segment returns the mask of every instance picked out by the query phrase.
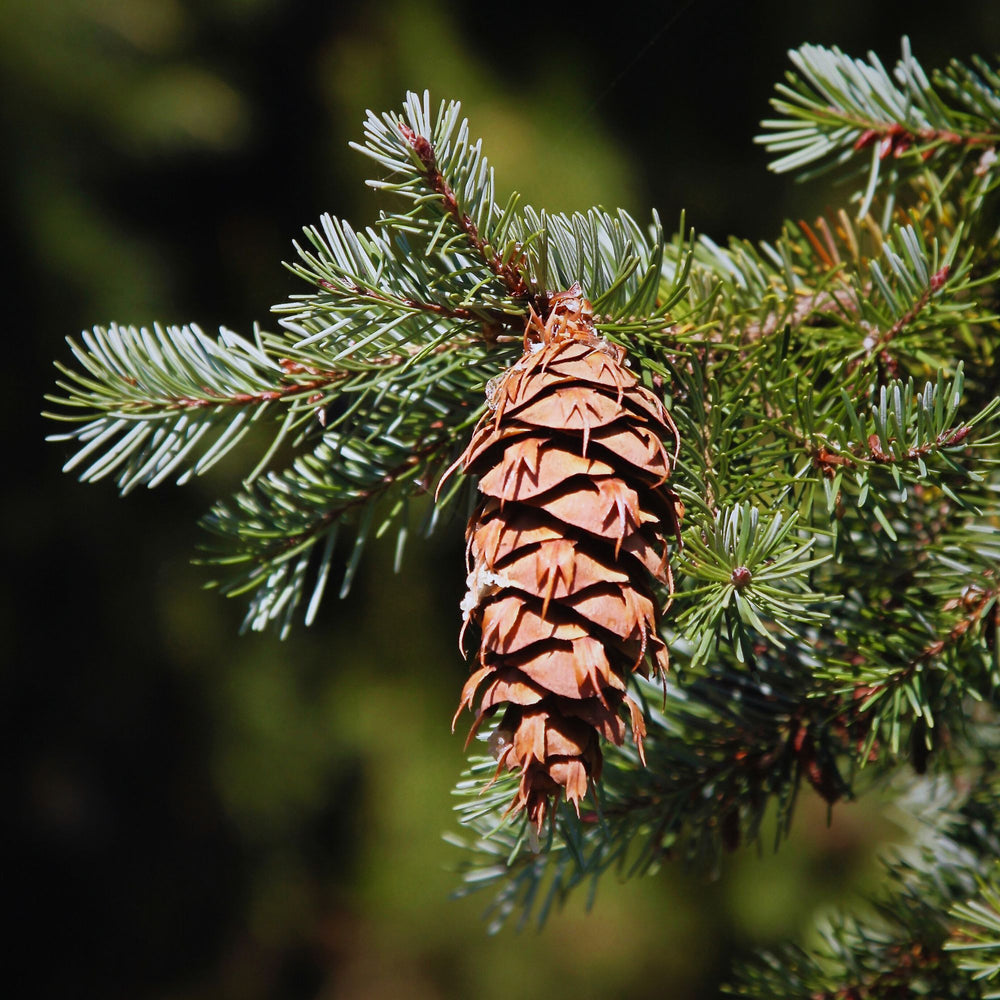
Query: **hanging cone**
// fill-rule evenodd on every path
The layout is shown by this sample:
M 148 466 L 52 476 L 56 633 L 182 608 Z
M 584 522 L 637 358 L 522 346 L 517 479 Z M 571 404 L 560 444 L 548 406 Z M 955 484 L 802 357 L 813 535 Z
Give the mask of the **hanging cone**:
M 488 387 L 489 412 L 482 418 L 460 460 L 464 473 L 477 475 L 483 499 L 467 526 L 469 591 L 462 605 L 466 627 L 470 621 L 482 631 L 477 666 L 464 687 L 458 712 L 468 706 L 477 714 L 473 730 L 500 708 L 506 708 L 494 738 L 499 770 L 519 770 L 522 779 L 510 810 L 524 810 L 539 828 L 560 793 L 576 806 L 602 771 L 601 737 L 621 745 L 628 725 L 641 752 L 645 729 L 641 712 L 625 691 L 629 673 L 666 670 L 668 655 L 657 630 L 659 611 L 652 592 L 656 583 L 672 586 L 667 543 L 679 536 L 679 503 L 665 484 L 677 449 L 677 429 L 662 403 L 624 365 L 624 351 L 605 343 L 594 330 L 591 305 L 577 286 L 551 297 L 551 312 L 543 325 L 535 315 L 528 324 L 523 358 Z

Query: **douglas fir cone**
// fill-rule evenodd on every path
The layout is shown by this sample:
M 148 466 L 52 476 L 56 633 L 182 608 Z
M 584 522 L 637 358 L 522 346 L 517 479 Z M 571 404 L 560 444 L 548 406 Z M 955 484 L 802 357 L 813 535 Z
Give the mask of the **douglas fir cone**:
M 666 483 L 677 448 L 677 429 L 661 402 L 624 367 L 624 351 L 607 343 L 595 332 L 591 306 L 578 285 L 550 297 L 551 312 L 543 325 L 535 314 L 527 326 L 523 358 L 486 387 L 489 407 L 460 460 L 464 472 L 477 475 L 483 498 L 467 526 L 469 589 L 462 606 L 465 629 L 471 620 L 482 630 L 478 665 L 466 683 L 459 706 L 476 710 L 474 729 L 501 706 L 507 706 L 493 740 L 499 769 L 520 770 L 520 786 L 510 809 L 524 810 L 539 828 L 561 789 L 576 807 L 602 769 L 600 735 L 620 746 L 625 735 L 624 709 L 641 755 L 645 727 L 640 709 L 625 691 L 630 672 L 667 669 L 667 651 L 656 630 L 660 613 L 653 592 L 654 581 L 671 586 L 667 539 L 678 537 L 679 505 Z

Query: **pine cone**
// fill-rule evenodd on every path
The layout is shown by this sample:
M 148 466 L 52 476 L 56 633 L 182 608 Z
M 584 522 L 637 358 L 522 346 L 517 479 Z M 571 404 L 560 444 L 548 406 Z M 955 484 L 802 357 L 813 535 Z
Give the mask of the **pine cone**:
M 624 367 L 624 351 L 605 342 L 594 330 L 591 306 L 577 285 L 550 298 L 551 311 L 544 325 L 533 315 L 526 332 L 524 357 L 486 387 L 489 407 L 459 461 L 465 473 L 478 475 L 483 499 L 467 527 L 468 592 L 463 602 L 463 636 L 470 620 L 482 629 L 479 665 L 465 684 L 457 714 L 480 698 L 471 735 L 486 717 L 507 706 L 493 740 L 500 770 L 521 770 L 521 780 L 511 811 L 525 810 L 539 829 L 560 790 L 576 806 L 602 771 L 601 736 L 620 746 L 627 728 L 621 714 L 625 709 L 641 756 L 645 726 L 640 709 L 625 692 L 629 672 L 667 669 L 667 650 L 657 631 L 659 612 L 652 591 L 653 580 L 671 586 L 667 537 L 677 537 L 679 504 L 666 484 L 673 458 L 663 441 L 677 445 L 677 430 L 663 404 Z

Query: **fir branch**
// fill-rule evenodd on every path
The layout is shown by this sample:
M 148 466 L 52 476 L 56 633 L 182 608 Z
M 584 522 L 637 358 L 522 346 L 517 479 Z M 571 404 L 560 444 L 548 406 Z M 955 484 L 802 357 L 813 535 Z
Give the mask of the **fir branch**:
M 962 111 L 947 105 L 910 51 L 909 42 L 904 37 L 901 57 L 891 75 L 872 52 L 866 61 L 848 57 L 838 49 L 806 44 L 788 54 L 799 73 L 788 73 L 788 85 L 779 84 L 772 105 L 781 116 L 761 123 L 769 131 L 757 139 L 771 152 L 781 154 L 770 166 L 778 173 L 817 164 L 809 176 L 849 161 L 858 153 L 871 148 L 868 178 L 858 214 L 866 214 L 880 177 L 882 163 L 888 159 L 919 172 L 928 161 L 966 155 L 970 151 L 994 146 L 1000 139 L 1000 122 L 995 101 L 985 96 L 970 73 L 954 63 L 950 75 L 937 78 L 953 94 L 962 94 Z
M 905 499 L 905 482 L 919 482 L 928 478 L 928 462 L 935 457 L 950 472 L 962 475 L 964 471 L 956 458 L 971 447 L 989 445 L 993 439 L 989 435 L 977 442 L 969 438 L 974 426 L 989 422 L 1000 409 L 1000 398 L 966 421 L 957 419 L 963 392 L 963 370 L 960 364 L 955 377 L 950 383 L 939 375 L 936 383 L 927 382 L 921 394 L 915 391 L 912 379 L 903 384 L 900 380 L 871 387 L 867 417 L 863 419 L 847 392 L 841 389 L 841 398 L 846 419 L 833 429 L 829 440 L 814 436 L 811 450 L 814 464 L 826 476 L 837 480 L 838 489 L 845 483 L 844 474 L 853 472 L 858 505 L 863 506 L 871 499 L 888 499 L 873 481 L 872 473 L 877 468 L 888 469 L 895 487 Z M 972 482 L 980 478 L 977 472 L 967 472 Z M 942 483 L 942 487 L 954 496 L 951 486 Z M 803 414 L 803 424 L 811 423 L 808 414 Z M 892 525 L 882 524 L 892 537 Z
M 224 329 L 214 341 L 195 326 L 144 328 L 113 326 L 82 333 L 82 344 L 68 340 L 80 370 L 56 363 L 66 380 L 57 382 L 64 395 L 45 397 L 63 410 L 46 416 L 80 425 L 48 439 L 54 441 L 77 441 L 81 446 L 63 467 L 66 472 L 90 460 L 79 476 L 82 481 L 95 481 L 113 473 L 123 495 L 138 485 L 156 486 L 176 472 L 179 483 L 208 470 L 238 445 L 254 423 L 278 403 L 287 407 L 283 419 L 298 412 L 311 395 L 337 387 L 350 373 L 335 368 L 308 369 L 283 358 L 274 337 L 257 330 L 252 342 Z
M 697 327 L 711 331 L 711 343 L 725 343 L 737 336 L 743 346 L 788 330 L 797 333 L 822 330 L 826 338 L 840 330 L 853 363 L 875 360 L 894 374 L 904 359 L 922 366 L 936 363 L 954 344 L 943 342 L 946 334 L 973 323 L 993 321 L 993 314 L 975 304 L 969 250 L 961 257 L 962 234 L 907 212 L 898 216 L 903 222 L 884 232 L 869 219 L 860 234 L 842 212 L 835 233 L 823 218 L 817 224 L 824 236 L 822 243 L 807 223 L 789 226 L 773 244 L 733 240 L 724 248 L 703 237 L 695 252 L 689 297 Z M 814 338 L 814 344 L 822 349 L 829 345 Z
M 990 647 L 998 592 L 996 569 L 998 546 L 995 532 L 972 521 L 962 534 L 943 533 L 938 537 L 904 527 L 919 518 L 911 511 L 910 519 L 898 521 L 901 540 L 910 553 L 909 561 L 887 567 L 878 552 L 866 556 L 860 548 L 851 552 L 852 572 L 840 574 L 848 591 L 843 601 L 831 609 L 831 623 L 817 646 L 825 655 L 814 676 L 822 691 L 845 696 L 837 716 L 853 735 L 855 763 L 862 768 L 886 751 L 882 764 L 888 764 L 905 748 L 919 771 L 926 769 L 928 753 L 947 742 L 950 730 L 963 727 L 969 697 L 983 703 L 996 695 L 998 677 L 996 654 Z M 950 556 L 960 536 L 965 554 L 979 546 L 980 557 L 955 563 Z M 858 635 L 879 636 L 859 648 Z
M 481 234 L 475 221 L 460 206 L 454 190 L 439 168 L 434 147 L 426 136 L 416 134 L 410 126 L 400 123 L 399 127 L 400 133 L 413 150 L 423 169 L 423 178 L 427 186 L 441 198 L 441 208 L 465 235 L 470 246 L 503 283 L 511 297 L 524 300 L 532 294 L 522 272 L 513 258 L 504 259 L 496 249 L 489 245 Z M 545 312 L 547 303 L 543 298 L 534 298 L 539 312 Z
M 339 528 L 349 518 L 357 514 L 353 546 L 339 591 L 347 594 L 367 541 L 397 527 L 396 561 L 398 565 L 405 545 L 409 497 L 428 492 L 454 457 L 456 428 L 472 427 L 482 406 L 483 350 L 429 352 L 420 367 L 404 364 L 392 375 L 383 371 L 377 381 L 352 384 L 354 398 L 342 412 L 329 418 L 316 444 L 282 472 L 271 472 L 227 503 L 218 504 L 203 523 L 219 540 L 203 561 L 229 570 L 218 585 L 226 596 L 252 594 L 244 627 L 259 630 L 276 620 L 286 635 L 313 573 L 316 579 L 305 617 L 312 622 L 327 583 Z M 428 532 L 460 492 L 457 482 L 444 494 L 425 527 Z
M 680 857 L 708 871 L 716 869 L 721 852 L 760 839 L 765 813 L 777 807 L 776 841 L 786 837 L 799 782 L 804 778 L 831 803 L 850 792 L 834 760 L 842 748 L 842 735 L 828 726 L 828 707 L 818 702 L 802 702 L 803 686 L 815 662 L 804 648 L 797 679 L 770 669 L 766 654 L 757 659 L 757 673 L 750 674 L 734 661 L 732 669 L 717 667 L 683 688 L 669 678 L 662 693 L 649 681 L 639 680 L 649 726 L 645 767 L 640 767 L 635 747 L 609 748 L 601 792 L 579 818 L 568 808 L 561 809 L 541 843 L 531 838 L 527 827 L 502 820 L 515 776 L 495 776 L 496 764 L 490 756 L 475 759 L 455 791 L 463 801 L 455 808 L 468 837 L 448 836 L 464 853 L 462 895 L 486 891 L 493 895 L 485 915 L 493 932 L 514 918 L 520 927 L 533 918 L 541 927 L 552 909 L 589 882 L 592 898 L 598 876 L 611 869 L 626 877 L 654 871 L 666 860 Z
M 321 351 L 337 343 L 336 356 L 352 364 L 377 363 L 387 354 L 412 349 L 410 345 L 425 343 L 429 332 L 493 342 L 504 325 L 523 326 L 523 307 L 486 294 L 479 275 L 465 258 L 453 255 L 443 260 L 427 253 L 427 247 L 412 244 L 414 237 L 399 232 L 391 239 L 371 228 L 359 233 L 345 221 L 323 216 L 320 226 L 304 230 L 314 252 L 295 244 L 300 261 L 289 269 L 321 292 L 294 296 L 273 310 L 283 316 L 282 326 L 296 337 L 295 350 Z
M 487 269 L 507 296 L 545 312 L 546 300 L 544 290 L 531 286 L 522 269 L 522 243 L 507 236 L 518 204 L 514 195 L 503 209 L 495 202 L 493 173 L 482 153 L 482 142 L 470 143 L 467 120 L 459 120 L 460 106 L 457 102 L 442 103 L 435 121 L 431 119 L 428 93 L 421 98 L 409 93 L 404 108 L 404 120 L 387 114 L 379 117 L 370 112 L 365 126 L 366 143 L 352 145 L 397 175 L 393 181 L 369 181 L 374 186 L 402 196 L 414 203 L 414 210 L 403 219 L 382 218 L 382 224 L 392 230 L 426 234 L 430 251 L 465 253 Z
M 981 886 L 976 898 L 954 904 L 949 912 L 949 917 L 958 923 L 944 947 L 947 952 L 955 953 L 956 964 L 963 972 L 971 974 L 974 981 L 992 989 L 982 994 L 984 1000 L 996 1000 L 1000 994 L 1000 956 L 1000 864 L 999 862 Z
M 339 528 L 348 516 L 358 510 L 366 512 L 355 533 L 352 552 L 339 589 L 342 597 L 349 591 L 363 550 L 372 535 L 381 535 L 393 521 L 406 522 L 405 504 L 396 505 L 378 528 L 373 528 L 375 505 L 396 490 L 404 473 L 428 483 L 434 469 L 442 469 L 453 450 L 450 435 L 442 436 L 411 452 L 394 466 L 374 466 L 374 475 L 362 478 L 335 474 L 323 480 L 324 466 L 343 467 L 343 449 L 321 446 L 284 473 L 270 473 L 228 503 L 219 503 L 203 520 L 203 527 L 220 538 L 221 548 L 201 561 L 238 571 L 215 584 L 226 597 L 253 593 L 243 627 L 259 631 L 278 621 L 282 638 L 289 633 L 295 612 L 304 598 L 310 570 L 314 581 L 305 619 L 311 625 L 328 582 Z M 405 533 L 397 543 L 397 564 L 401 558 Z M 317 564 L 314 555 L 320 543 L 324 545 Z
M 809 579 L 812 570 L 831 557 L 827 554 L 811 560 L 807 557 L 816 540 L 794 532 L 796 517 L 778 510 L 762 521 L 759 509 L 744 503 L 717 514 L 708 530 L 703 526 L 688 530 L 678 571 L 698 585 L 683 592 L 685 608 L 677 620 L 678 627 L 693 637 L 692 663 L 696 666 L 706 661 L 717 644 L 724 623 L 739 661 L 752 659 L 753 635 L 783 646 L 778 636 L 795 637 L 790 622 L 798 628 L 823 621 L 826 615 L 816 613 L 814 604 L 831 598 L 811 591 Z
M 945 780 L 917 779 L 898 803 L 898 814 L 914 830 L 914 844 L 885 858 L 887 886 L 866 915 L 841 912 L 817 922 L 818 944 L 808 949 L 793 944 L 741 967 L 735 980 L 724 988 L 727 995 L 798 1000 L 806 997 L 827 1000 L 882 1000 L 922 995 L 958 1000 L 985 996 L 978 983 L 980 970 L 949 948 L 968 909 L 963 903 L 987 874 L 985 859 L 997 856 L 996 834 L 995 779 L 988 770 L 972 776 L 972 793 L 963 803 Z M 954 906 L 951 926 L 944 911 Z

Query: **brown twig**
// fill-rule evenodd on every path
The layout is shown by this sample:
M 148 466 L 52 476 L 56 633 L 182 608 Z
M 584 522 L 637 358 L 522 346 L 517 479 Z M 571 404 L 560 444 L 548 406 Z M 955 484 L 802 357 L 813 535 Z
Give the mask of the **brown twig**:
M 917 318 L 927 305 L 933 295 L 941 289 L 947 280 L 950 269 L 948 265 L 943 265 L 930 279 L 926 287 L 920 296 L 907 311 L 900 316 L 884 333 L 869 336 L 865 342 L 869 355 L 879 352 L 879 362 L 884 366 L 891 378 L 896 376 L 897 363 L 887 350 L 889 344 Z
M 959 444 L 967 437 L 972 428 L 964 424 L 956 428 L 951 428 L 941 432 L 933 442 L 911 447 L 900 453 L 892 453 L 885 450 L 878 435 L 872 433 L 867 440 L 867 452 L 862 454 L 857 451 L 839 452 L 832 452 L 822 443 L 814 446 L 812 453 L 813 463 L 825 477 L 833 478 L 838 467 L 854 468 L 863 463 L 868 463 L 885 466 L 902 464 L 915 461 L 942 448 L 954 447 Z M 809 443 L 804 438 L 798 438 L 805 444 Z
M 227 396 L 203 386 L 204 397 L 181 396 L 151 403 L 144 402 L 135 404 L 132 409 L 154 405 L 167 409 L 187 409 L 214 408 L 220 406 L 244 406 L 280 400 L 305 393 L 315 393 L 348 377 L 352 373 L 342 370 L 325 371 L 308 367 L 287 359 L 281 359 L 280 363 L 286 374 L 309 374 L 315 376 L 310 380 L 290 383 L 256 393 L 237 393 Z
M 505 286 L 512 298 L 530 300 L 538 313 L 543 315 L 548 313 L 547 297 L 530 288 L 519 265 L 522 258 L 518 253 L 516 263 L 514 258 L 505 260 L 496 249 L 489 246 L 479 232 L 472 218 L 461 210 L 456 195 L 437 165 L 434 148 L 430 140 L 417 134 L 404 123 L 400 122 L 399 127 L 401 133 L 416 154 L 424 169 L 423 175 L 429 187 L 439 195 L 445 212 L 452 217 L 475 251 Z
M 856 732 L 859 725 L 864 725 L 864 718 L 873 704 L 871 696 L 887 689 L 892 689 L 908 682 L 923 666 L 939 657 L 947 649 L 958 645 L 971 630 L 982 623 L 985 628 L 992 624 L 1000 594 L 1000 580 L 991 586 L 971 586 L 961 597 L 949 599 L 943 606 L 944 610 L 953 610 L 962 606 L 966 613 L 945 635 L 925 645 L 918 654 L 884 680 L 873 684 L 858 686 L 853 693 L 852 702 L 839 719 L 849 731 Z M 988 571 L 985 576 L 994 580 L 996 575 Z M 861 658 L 856 654 L 855 658 L 860 664 Z M 867 702 L 868 708 L 861 710 Z
M 483 321 L 483 316 L 469 309 L 458 307 L 450 307 L 441 304 L 406 298 L 397 298 L 384 295 L 373 289 L 365 288 L 353 283 L 345 282 L 340 286 L 324 279 L 319 279 L 317 285 L 337 295 L 344 292 L 381 304 L 401 305 L 412 310 L 431 313 L 447 318 L 470 322 Z
M 357 507 L 365 505 L 386 492 L 406 473 L 437 452 L 449 449 L 455 444 L 451 434 L 447 433 L 411 451 L 403 461 L 385 473 L 375 486 L 360 491 L 354 496 L 340 504 L 324 511 L 308 528 L 293 535 L 283 537 L 273 546 L 254 560 L 260 565 L 268 563 L 285 552 L 321 535 L 329 525 Z M 447 431 L 443 421 L 436 421 L 433 430 Z
M 162 410 L 181 409 L 203 409 L 221 406 L 246 406 L 281 400 L 305 393 L 317 393 L 348 378 L 356 373 L 345 369 L 323 370 L 284 358 L 279 362 L 286 375 L 308 374 L 314 378 L 281 385 L 255 393 L 239 393 L 224 395 L 203 385 L 204 396 L 182 396 L 123 403 L 118 409 L 133 411 L 155 407 Z M 480 342 L 492 345 L 499 343 L 520 343 L 521 335 L 503 335 L 495 323 L 484 323 L 481 335 L 457 339 L 458 344 L 471 344 Z M 407 353 L 387 354 L 367 362 L 371 367 L 386 368 L 405 363 L 422 347 L 415 347 Z M 456 339 L 446 344 L 440 344 L 427 353 L 438 354 L 453 351 L 456 346 Z M 131 384 L 137 384 L 133 378 Z
M 883 160 L 891 156 L 898 159 L 912 146 L 918 143 L 937 145 L 960 145 L 968 147 L 990 145 L 1000 141 L 1000 136 L 984 133 L 968 133 L 963 135 L 950 130 L 928 128 L 915 132 L 898 122 L 869 122 L 829 108 L 839 119 L 865 128 L 852 146 L 857 152 L 879 141 L 878 156 Z M 932 154 L 933 149 L 925 149 L 921 155 L 925 160 Z
M 913 663 L 914 667 L 938 656 L 949 646 L 955 645 L 972 629 L 983 622 L 985 615 L 996 608 L 996 603 L 1000 596 L 1000 581 L 991 587 L 971 586 L 961 597 L 952 599 L 945 603 L 944 610 L 954 610 L 959 607 L 965 608 L 966 613 L 949 631 L 946 636 L 927 645 Z M 987 572 L 984 576 L 993 577 L 995 573 Z

